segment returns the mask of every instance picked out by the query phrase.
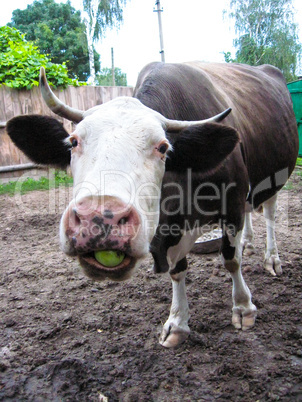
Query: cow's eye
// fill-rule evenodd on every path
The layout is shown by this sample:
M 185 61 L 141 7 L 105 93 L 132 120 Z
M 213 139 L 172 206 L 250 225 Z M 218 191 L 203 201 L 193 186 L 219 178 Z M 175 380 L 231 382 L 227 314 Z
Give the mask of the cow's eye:
M 164 155 L 166 152 L 168 148 L 168 144 L 164 143 L 162 143 L 162 145 L 161 143 L 157 149 L 160 153 Z
M 71 138 L 70 141 L 73 149 L 74 148 L 78 146 L 78 140 L 75 138 Z

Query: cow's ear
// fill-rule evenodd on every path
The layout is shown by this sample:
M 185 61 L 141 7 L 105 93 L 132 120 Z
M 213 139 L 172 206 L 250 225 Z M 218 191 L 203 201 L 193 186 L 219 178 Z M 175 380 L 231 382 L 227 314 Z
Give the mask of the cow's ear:
M 234 128 L 215 123 L 207 123 L 202 125 L 192 126 L 185 129 L 178 133 L 167 133 L 167 136 L 172 145 L 173 150 L 168 153 L 166 161 L 166 171 L 183 171 L 189 168 L 200 172 L 212 170 L 218 167 L 223 160 L 233 151 L 239 140 L 238 133 Z
M 54 166 L 64 168 L 68 166 L 70 162 L 70 149 L 64 141 L 69 135 L 61 123 L 52 117 L 36 115 L 26 115 L 16 117 L 7 122 L 6 129 L 8 134 L 16 146 L 21 150 L 34 162 L 38 164 Z

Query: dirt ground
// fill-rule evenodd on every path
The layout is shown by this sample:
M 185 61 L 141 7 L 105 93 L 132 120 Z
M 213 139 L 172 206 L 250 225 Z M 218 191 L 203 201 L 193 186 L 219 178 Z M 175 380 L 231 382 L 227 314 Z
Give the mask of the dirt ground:
M 62 188 L 55 190 L 28 193 L 22 196 L 0 196 L 0 262 L 1 266 L 0 295 L 0 401 L 99 401 L 101 394 L 114 401 L 302 401 L 302 330 L 301 307 L 302 250 L 301 235 L 302 188 L 300 178 L 295 177 L 292 189 L 281 192 L 279 199 L 277 230 L 279 253 L 283 263 L 283 276 L 274 278 L 262 269 L 265 239 L 264 220 L 260 214 L 254 214 L 256 254 L 250 257 L 244 257 L 243 271 L 258 310 L 256 325 L 252 330 L 245 332 L 235 330 L 231 325 L 231 281 L 227 272 L 222 269 L 218 255 L 189 255 L 190 268 L 187 281 L 187 290 L 191 314 L 190 324 L 191 334 L 188 341 L 175 350 L 166 350 L 158 344 L 158 337 L 163 323 L 168 317 L 171 299 L 170 277 L 153 274 L 151 257 L 146 260 L 143 266 L 130 281 L 122 283 L 107 282 L 97 283 L 85 278 L 76 261 L 65 256 L 59 249 L 58 230 L 60 215 L 67 204 L 69 190 Z

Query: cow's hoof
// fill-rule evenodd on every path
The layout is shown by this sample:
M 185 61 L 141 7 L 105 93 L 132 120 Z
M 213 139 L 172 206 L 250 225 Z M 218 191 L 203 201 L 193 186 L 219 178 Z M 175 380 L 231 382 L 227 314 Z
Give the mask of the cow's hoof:
M 171 348 L 179 346 L 182 343 L 188 338 L 190 331 L 189 329 L 184 329 L 177 327 L 174 325 L 169 325 L 168 330 L 164 327 L 159 340 L 159 343 L 163 346 L 167 348 Z
M 270 257 L 265 259 L 264 263 L 264 267 L 270 274 L 274 276 L 278 276 L 282 274 L 282 271 L 281 262 L 278 256 L 270 256 Z
M 257 314 L 257 311 L 256 306 L 252 305 L 252 307 L 247 309 L 239 308 L 237 307 L 233 308 L 232 321 L 233 326 L 237 329 L 241 329 L 244 331 L 249 329 L 254 326 Z
M 247 256 L 251 256 L 251 255 L 255 254 L 255 249 L 253 244 L 249 242 L 245 243 L 244 246 L 243 255 Z

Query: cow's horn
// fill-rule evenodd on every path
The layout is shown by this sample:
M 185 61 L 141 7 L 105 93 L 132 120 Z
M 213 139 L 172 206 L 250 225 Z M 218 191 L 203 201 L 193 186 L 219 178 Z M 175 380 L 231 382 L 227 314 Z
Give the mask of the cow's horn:
M 184 121 L 172 120 L 166 119 L 165 123 L 167 132 L 168 131 L 176 131 L 192 126 L 201 124 L 210 123 L 216 122 L 216 123 L 220 122 L 230 113 L 232 109 L 230 108 L 227 109 L 221 113 L 214 116 L 208 119 L 197 121 Z
M 76 109 L 70 107 L 66 105 L 57 98 L 51 90 L 47 81 L 44 67 L 41 67 L 40 72 L 40 76 L 39 80 L 40 84 L 40 89 L 44 100 L 49 108 L 56 114 L 60 116 L 76 123 L 80 122 L 83 118 L 83 111 Z

